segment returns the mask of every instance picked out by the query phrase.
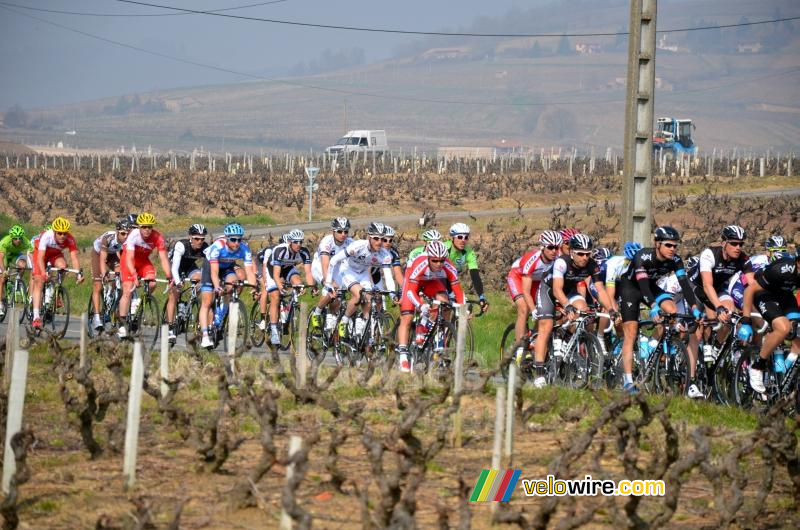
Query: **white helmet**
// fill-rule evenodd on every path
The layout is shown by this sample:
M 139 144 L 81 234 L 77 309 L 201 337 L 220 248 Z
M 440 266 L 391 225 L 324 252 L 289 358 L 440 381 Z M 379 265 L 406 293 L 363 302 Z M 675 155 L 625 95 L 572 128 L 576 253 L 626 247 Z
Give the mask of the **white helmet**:
M 394 237 L 396 234 L 395 230 L 390 226 L 388 225 L 384 225 L 384 228 L 383 235 L 387 237 Z
M 449 232 L 450 236 L 454 236 L 460 234 L 466 235 L 470 234 L 470 230 L 469 226 L 463 223 L 456 223 L 450 227 Z
M 442 235 L 435 229 L 429 229 L 422 233 L 422 240 L 426 242 L 435 241 L 441 241 Z
M 303 231 L 299 229 L 294 229 L 287 233 L 287 239 L 292 242 L 303 242 L 305 237 Z
M 427 244 L 425 248 L 425 252 L 428 257 L 439 258 L 444 258 L 448 256 L 448 251 L 446 246 L 440 241 L 432 241 Z
M 380 222 L 371 222 L 368 226 L 366 230 L 368 235 L 372 236 L 375 235 L 383 235 L 385 225 Z
M 343 217 L 336 217 L 331 222 L 331 230 L 349 230 L 351 226 L 350 222 L 347 218 Z
M 551 230 L 545 230 L 540 234 L 539 239 L 539 243 L 544 246 L 558 246 L 562 245 L 563 241 L 561 234 L 559 232 Z

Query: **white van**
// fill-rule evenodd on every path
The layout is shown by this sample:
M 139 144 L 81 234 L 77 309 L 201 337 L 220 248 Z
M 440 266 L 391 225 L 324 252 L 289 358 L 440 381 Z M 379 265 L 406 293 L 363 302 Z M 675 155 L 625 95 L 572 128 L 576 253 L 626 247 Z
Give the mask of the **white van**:
M 349 153 L 374 152 L 378 154 L 382 153 L 388 149 L 385 130 L 354 130 L 346 132 L 346 135 L 339 139 L 336 144 L 327 148 L 326 151 L 330 154 L 337 155 L 344 152 Z

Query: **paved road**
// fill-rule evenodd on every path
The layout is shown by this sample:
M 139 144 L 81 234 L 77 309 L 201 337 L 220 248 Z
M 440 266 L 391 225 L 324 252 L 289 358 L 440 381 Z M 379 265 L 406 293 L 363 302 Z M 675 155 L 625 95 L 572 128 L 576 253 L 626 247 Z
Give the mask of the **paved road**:
M 449 219 L 469 221 L 470 217 L 500 217 L 513 216 L 518 214 L 527 215 L 539 215 L 549 213 L 554 206 L 548 206 L 527 207 L 520 210 L 513 208 L 485 209 L 468 211 L 460 210 L 440 211 L 436 213 L 436 219 Z M 248 233 L 253 236 L 279 235 L 291 228 L 314 231 L 325 230 L 329 229 L 329 220 L 297 224 L 281 224 L 266 226 L 255 226 L 247 227 Z M 735 198 L 744 198 L 751 197 L 766 198 L 784 195 L 800 195 L 800 187 L 766 190 L 740 191 L 726 194 Z M 417 223 L 422 213 L 416 212 L 412 213 L 378 217 L 381 221 L 391 225 L 411 222 Z M 351 223 L 356 227 L 365 227 L 377 217 L 360 217 L 351 219 Z M 579 209 L 588 203 L 583 202 L 570 204 L 575 209 Z M 698 195 L 689 195 L 687 200 L 692 201 L 697 200 Z M 612 204 L 619 206 L 622 201 L 614 200 Z

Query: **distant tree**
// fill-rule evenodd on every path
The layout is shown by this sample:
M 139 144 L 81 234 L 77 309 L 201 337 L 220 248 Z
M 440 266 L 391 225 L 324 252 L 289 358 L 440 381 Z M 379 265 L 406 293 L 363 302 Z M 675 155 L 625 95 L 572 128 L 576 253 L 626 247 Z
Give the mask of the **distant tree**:
M 558 44 L 556 53 L 559 55 L 571 55 L 574 53 L 574 49 L 572 47 L 569 39 L 566 35 L 562 35 L 560 39 Z
M 15 128 L 23 128 L 27 126 L 29 119 L 28 115 L 17 103 L 4 114 L 4 123 L 6 127 Z
M 191 129 L 188 129 L 178 137 L 180 141 L 189 142 L 195 141 L 195 138 Z

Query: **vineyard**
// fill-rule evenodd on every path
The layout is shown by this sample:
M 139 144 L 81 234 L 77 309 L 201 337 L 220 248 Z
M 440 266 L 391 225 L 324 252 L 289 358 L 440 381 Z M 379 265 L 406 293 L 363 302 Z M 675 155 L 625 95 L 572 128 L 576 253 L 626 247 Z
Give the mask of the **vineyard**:
M 444 232 L 451 222 L 436 217 L 439 210 L 463 210 L 490 294 L 491 312 L 474 323 L 480 364 L 458 393 L 451 378 L 401 377 L 392 357 L 358 368 L 311 365 L 305 385 L 300 386 L 291 356 L 243 356 L 238 363 L 239 378 L 230 378 L 216 354 L 199 358 L 178 350 L 171 355 L 167 394 L 162 395 L 157 359 L 150 359 L 144 385 L 136 487 L 125 491 L 122 461 L 131 360 L 130 346 L 100 339 L 89 344 L 89 362 L 81 368 L 77 346 L 68 341 L 39 343 L 31 347 L 23 429 L 12 441 L 17 472 L 0 508 L 6 528 L 277 528 L 283 511 L 297 528 L 486 528 L 493 526 L 532 528 L 612 525 L 620 528 L 673 527 L 800 527 L 800 425 L 779 406 L 762 415 L 674 397 L 624 397 L 614 392 L 516 389 L 512 454 L 500 464 L 530 478 L 663 479 L 667 489 L 664 497 L 527 497 L 519 484 L 509 502 L 469 502 L 479 474 L 491 467 L 498 387 L 497 360 L 500 330 L 512 320 L 512 307 L 502 291 L 509 264 L 530 247 L 541 229 L 574 226 L 606 245 L 618 249 L 620 161 L 612 158 L 544 157 L 476 161 L 381 157 L 347 162 L 331 173 L 330 160 L 282 157 L 206 158 L 0 157 L 0 220 L 17 219 L 38 227 L 60 212 L 80 226 L 85 242 L 124 212 L 148 210 L 182 228 L 191 216 L 222 218 L 263 215 L 286 222 L 302 220 L 306 199 L 303 166 L 310 162 L 328 168 L 314 201 L 319 218 L 413 212 Z M 679 168 L 669 161 L 664 175 L 655 176 L 655 222 L 673 224 L 685 234 L 681 254 L 692 254 L 718 239 L 720 227 L 735 221 L 747 230 L 754 250 L 768 234 L 781 233 L 799 245 L 800 196 L 735 197 L 726 192 L 798 184 L 791 174 L 792 159 L 767 158 L 768 177 L 761 177 L 758 159 L 710 158 Z M 399 227 L 396 242 L 402 255 L 418 244 L 418 228 Z M 469 219 L 471 209 L 515 207 L 517 215 Z M 75 307 L 85 307 L 88 287 L 76 289 Z M 543 214 L 524 215 L 523 207 L 548 205 Z M 270 236 L 250 240 L 254 250 L 275 240 Z M 307 233 L 306 243 L 312 250 L 323 233 Z M 3 417 L 10 405 L 5 388 L 0 394 Z M 302 440 L 299 450 L 289 453 L 294 435 Z

